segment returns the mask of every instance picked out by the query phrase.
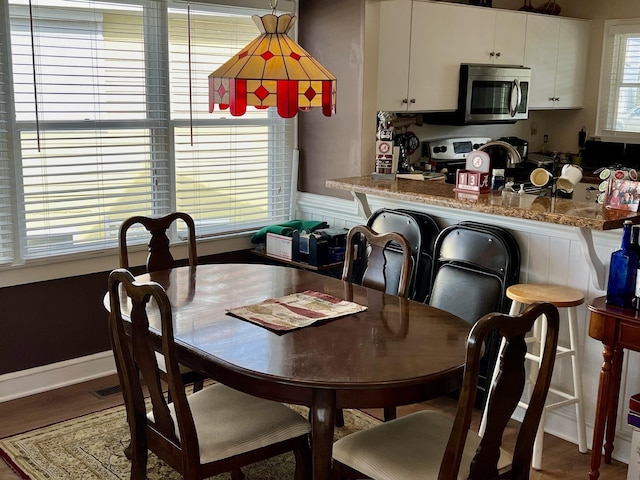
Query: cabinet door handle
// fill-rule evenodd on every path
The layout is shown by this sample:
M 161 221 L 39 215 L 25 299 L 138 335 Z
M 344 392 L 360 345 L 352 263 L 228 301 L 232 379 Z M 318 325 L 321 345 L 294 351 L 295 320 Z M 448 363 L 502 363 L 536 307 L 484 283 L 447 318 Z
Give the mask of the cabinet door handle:
M 412 98 L 410 101 L 410 103 L 415 104 L 416 102 L 415 98 Z
M 497 52 L 496 55 L 496 57 L 500 57 L 501 56 L 501 52 Z
M 495 55 L 495 52 L 490 52 L 489 56 L 490 55 L 492 57 L 496 56 Z
M 408 99 L 404 98 L 402 101 L 403 104 L 407 104 L 408 103 Z

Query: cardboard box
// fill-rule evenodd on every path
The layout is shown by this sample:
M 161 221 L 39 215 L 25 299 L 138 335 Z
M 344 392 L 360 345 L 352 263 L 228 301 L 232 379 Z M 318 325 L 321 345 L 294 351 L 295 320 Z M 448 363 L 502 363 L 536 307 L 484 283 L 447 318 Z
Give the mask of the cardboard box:
M 280 235 L 268 232 L 266 236 L 266 255 L 279 259 L 291 261 L 292 259 L 292 237 Z

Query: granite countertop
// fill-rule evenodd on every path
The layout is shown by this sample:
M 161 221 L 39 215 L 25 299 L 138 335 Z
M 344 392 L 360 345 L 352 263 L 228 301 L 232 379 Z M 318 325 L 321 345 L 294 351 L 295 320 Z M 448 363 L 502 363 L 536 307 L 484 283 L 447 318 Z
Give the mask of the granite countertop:
M 552 198 L 526 194 L 502 194 L 495 192 L 485 194 L 463 193 L 454 191 L 454 186 L 440 181 L 426 181 L 403 179 L 380 180 L 367 176 L 326 180 L 326 187 L 360 194 L 371 195 L 438 206 L 447 207 L 510 217 L 523 218 L 548 223 L 586 228 L 592 230 L 608 230 L 621 228 L 625 220 L 629 219 L 636 223 L 640 223 L 640 214 L 636 212 L 608 209 L 594 202 L 579 202 L 562 198 Z

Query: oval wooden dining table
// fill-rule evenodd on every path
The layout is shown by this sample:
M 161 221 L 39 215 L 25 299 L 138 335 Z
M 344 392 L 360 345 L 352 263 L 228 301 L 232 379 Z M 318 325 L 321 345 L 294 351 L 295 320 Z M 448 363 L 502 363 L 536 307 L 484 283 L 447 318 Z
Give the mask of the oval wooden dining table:
M 388 407 L 413 403 L 444 395 L 461 387 L 467 337 L 471 327 L 466 321 L 439 309 L 309 271 L 280 266 L 257 264 L 208 264 L 195 267 L 183 267 L 137 276 L 138 281 L 156 281 L 166 289 L 172 305 L 179 361 L 217 381 L 253 395 L 278 401 L 310 406 L 312 428 L 312 466 L 314 480 L 330 479 L 334 425 L 336 409 Z M 306 290 L 323 293 L 369 307 L 366 311 L 319 323 L 285 333 L 278 333 L 225 313 L 228 308 L 244 306 Z

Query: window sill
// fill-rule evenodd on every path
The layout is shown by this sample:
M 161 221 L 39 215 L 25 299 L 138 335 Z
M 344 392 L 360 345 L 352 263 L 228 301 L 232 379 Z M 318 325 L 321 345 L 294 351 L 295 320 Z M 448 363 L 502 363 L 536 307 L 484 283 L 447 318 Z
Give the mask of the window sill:
M 118 252 L 116 248 L 98 252 L 52 257 L 48 259 L 40 259 L 20 265 L 14 265 L 0 268 L 0 288 L 49 280 L 76 276 L 105 271 L 110 271 L 119 265 Z M 253 233 L 244 233 L 239 235 L 209 238 L 198 241 L 197 247 L 199 256 L 211 255 L 253 248 L 250 239 Z M 130 259 L 132 265 L 143 265 L 147 254 L 145 246 L 141 245 L 131 254 Z M 186 245 L 176 245 L 173 251 L 176 258 L 188 257 Z

